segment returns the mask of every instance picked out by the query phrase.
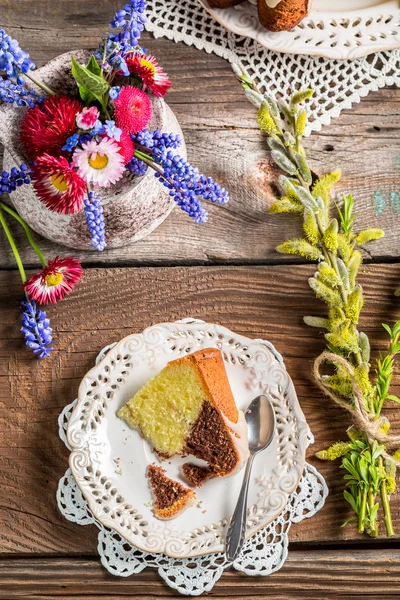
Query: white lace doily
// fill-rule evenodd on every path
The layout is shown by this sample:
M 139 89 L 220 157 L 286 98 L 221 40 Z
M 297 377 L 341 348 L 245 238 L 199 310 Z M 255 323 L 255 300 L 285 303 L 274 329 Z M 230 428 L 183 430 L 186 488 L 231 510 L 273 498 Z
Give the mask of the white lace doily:
M 211 590 L 226 568 L 230 566 L 249 575 L 268 575 L 280 569 L 286 560 L 288 552 L 288 535 L 291 524 L 313 516 L 323 505 L 328 494 L 328 490 L 324 479 L 314 467 L 306 463 L 303 476 L 295 493 L 290 496 L 286 508 L 280 516 L 246 542 L 240 555 L 233 565 L 227 562 L 224 553 L 216 553 L 188 559 L 175 559 L 162 554 L 150 554 L 142 551 L 129 544 L 114 531 L 106 528 L 93 517 L 86 502 L 69 468 L 58 484 L 57 497 L 58 507 L 65 518 L 81 525 L 95 524 L 98 528 L 98 550 L 102 564 L 113 575 L 125 577 L 141 572 L 146 567 L 156 568 L 159 574 L 169 586 L 184 595 L 196 596 Z M 76 400 L 64 408 L 58 419 L 60 437 L 67 447 L 66 430 L 71 413 L 77 401 Z M 97 364 L 114 344 L 101 350 L 96 360 Z M 313 437 L 310 431 L 308 437 L 308 444 L 313 443 Z M 282 361 L 280 355 L 272 348 L 278 359 Z M 265 343 L 270 347 L 270 343 L 257 340 L 261 343 Z
M 396 85 L 400 87 L 400 50 L 381 52 L 354 60 L 330 60 L 319 57 L 278 53 L 264 48 L 254 40 L 239 36 L 227 30 L 210 16 L 197 0 L 148 0 L 146 29 L 158 37 L 166 37 L 176 42 L 182 42 L 226 59 L 231 63 L 238 63 L 257 81 L 262 91 L 287 98 L 298 87 L 312 87 L 315 91 L 314 97 L 308 104 L 310 122 L 307 133 L 320 130 L 322 125 L 329 124 L 332 118 L 337 117 L 343 109 L 349 108 L 371 92 L 388 85 Z

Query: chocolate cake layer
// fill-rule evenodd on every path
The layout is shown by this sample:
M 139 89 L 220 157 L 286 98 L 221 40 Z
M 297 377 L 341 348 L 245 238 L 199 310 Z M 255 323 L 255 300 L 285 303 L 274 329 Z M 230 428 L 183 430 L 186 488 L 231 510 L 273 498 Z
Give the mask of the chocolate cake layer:
M 154 497 L 154 504 L 155 508 L 161 510 L 169 508 L 175 504 L 179 500 L 188 495 L 189 490 L 181 484 L 169 478 L 165 474 L 165 470 L 154 464 L 150 464 L 147 469 L 147 473 Z
M 239 458 L 228 431 L 217 409 L 210 403 L 205 401 L 202 406 L 200 413 L 192 428 L 190 435 L 186 440 L 185 445 L 185 452 L 203 460 L 208 463 L 208 467 L 199 467 L 190 463 L 183 464 L 182 471 L 191 484 L 200 485 L 206 480 L 217 476 L 229 474 L 237 465 Z

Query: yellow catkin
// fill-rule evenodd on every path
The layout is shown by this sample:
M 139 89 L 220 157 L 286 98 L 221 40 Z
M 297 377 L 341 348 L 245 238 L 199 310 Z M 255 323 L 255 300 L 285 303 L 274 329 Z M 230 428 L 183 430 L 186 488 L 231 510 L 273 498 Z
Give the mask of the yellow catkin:
M 268 212 L 273 214 L 278 213 L 302 213 L 304 209 L 303 205 L 296 199 L 290 198 L 288 196 L 284 196 L 275 201 L 271 206 L 268 211 Z
M 346 265 L 349 261 L 352 254 L 352 247 L 346 236 L 343 234 L 339 233 L 338 236 L 338 248 L 340 256 Z
M 347 265 L 348 266 L 349 280 L 351 285 L 354 286 L 358 272 L 363 260 L 361 252 L 355 249 L 351 255 Z
M 324 335 L 327 341 L 335 347 L 340 349 L 346 352 L 355 352 L 358 350 L 357 339 L 354 326 L 351 324 L 350 320 L 346 319 L 333 332 Z
M 321 281 L 329 286 L 333 287 L 337 287 L 339 285 L 340 281 L 335 270 L 331 267 L 325 262 L 321 262 L 318 267 L 318 269 L 320 276 L 320 281 Z
M 356 367 L 354 373 L 355 375 L 355 379 L 360 387 L 364 395 L 365 395 L 371 392 L 372 386 L 369 379 L 369 364 L 363 363 Z
M 260 130 L 266 133 L 270 136 L 277 133 L 277 130 L 275 122 L 270 113 L 269 109 L 264 102 L 259 109 L 257 115 L 257 122 L 259 126 Z
M 389 496 L 393 494 L 396 490 L 396 482 L 394 476 L 390 475 L 389 474 L 386 478 L 385 484 L 387 493 Z
M 358 234 L 356 238 L 356 242 L 358 245 L 362 245 L 367 243 L 370 241 L 376 240 L 381 238 L 384 236 L 384 232 L 382 229 L 378 228 L 369 228 L 367 229 L 362 231 Z
M 294 93 L 291 98 L 291 104 L 294 105 L 298 104 L 312 97 L 314 93 L 313 89 L 308 88 L 306 89 L 300 90 Z
M 348 453 L 351 445 L 347 442 L 336 442 L 328 448 L 324 450 L 317 452 L 316 455 L 319 459 L 326 460 L 334 460 L 343 456 Z
M 307 113 L 305 109 L 302 109 L 299 113 L 296 120 L 295 127 L 295 132 L 298 137 L 301 137 L 304 133 L 306 127 L 307 121 Z
M 312 188 L 312 195 L 314 198 L 321 197 L 325 205 L 327 212 L 329 211 L 330 201 L 330 191 L 334 184 L 339 180 L 341 173 L 340 171 L 335 171 L 335 172 L 327 174 L 318 179 L 314 184 Z
M 306 237 L 309 242 L 313 245 L 317 245 L 321 241 L 321 237 L 314 212 L 309 208 L 304 208 L 304 216 L 303 229 Z
M 340 305 L 342 301 L 339 293 L 313 277 L 308 280 L 311 288 L 319 299 L 323 300 L 325 302 L 330 306 L 335 306 Z
M 294 255 L 301 256 L 308 259 L 313 261 L 321 259 L 321 254 L 320 250 L 316 247 L 311 245 L 307 240 L 301 238 L 289 240 L 280 245 L 276 247 L 276 250 L 281 253 Z
M 346 304 L 345 309 L 346 316 L 353 322 L 351 323 L 357 324 L 359 319 L 360 312 L 363 305 L 363 298 L 361 286 L 357 286 L 353 292 L 349 294 Z
M 338 246 L 338 223 L 336 219 L 332 219 L 324 233 L 323 240 L 325 246 L 330 252 L 336 253 Z
M 350 379 L 343 377 L 337 374 L 331 376 L 324 379 L 324 384 L 328 385 L 331 389 L 340 395 L 346 398 L 350 398 L 352 395 L 352 387 Z

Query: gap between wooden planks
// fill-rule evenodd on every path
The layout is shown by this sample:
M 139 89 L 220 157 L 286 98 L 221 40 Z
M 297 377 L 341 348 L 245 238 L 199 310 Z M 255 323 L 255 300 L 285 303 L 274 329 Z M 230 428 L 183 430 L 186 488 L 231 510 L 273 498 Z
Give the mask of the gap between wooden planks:
M 241 334 L 270 340 L 283 355 L 316 442 L 308 451 L 308 460 L 317 466 L 326 478 L 330 491 L 326 506 L 317 516 L 291 529 L 291 540 L 314 543 L 360 539 L 353 527 L 341 528 L 341 524 L 351 515 L 343 499 L 342 474 L 337 465 L 320 462 L 313 458 L 314 452 L 343 437 L 349 423 L 347 415 L 323 398 L 310 379 L 311 362 L 323 348 L 323 339 L 317 330 L 306 327 L 302 322 L 303 314 L 323 314 L 323 305 L 314 299 L 306 281 L 316 268 L 312 265 L 284 267 L 207 267 L 88 269 L 73 295 L 48 311 L 54 330 L 54 352 L 50 360 L 40 361 L 32 359 L 19 332 L 19 315 L 16 300 L 21 293 L 17 272 L 0 272 L 0 526 L 0 553 L 95 554 L 97 530 L 93 527 L 80 527 L 63 519 L 57 511 L 55 496 L 58 480 L 66 470 L 68 453 L 58 437 L 57 418 L 62 408 L 74 399 L 81 379 L 94 362 L 95 356 L 102 347 L 133 332 L 139 332 L 151 324 L 191 316 L 222 324 Z M 360 326 L 370 335 L 373 349 L 384 350 L 385 333 L 379 324 L 394 321 L 399 313 L 399 300 L 392 295 L 400 280 L 400 265 L 372 265 L 363 268 L 362 282 L 368 299 Z M 400 412 L 392 402 L 388 413 L 394 428 L 400 429 Z M 396 496 L 393 500 L 393 516 L 396 530 L 400 536 L 400 505 Z
M 209 595 L 215 598 L 233 598 L 239 600 L 272 598 L 276 600 L 292 600 L 296 598 L 307 600 L 323 600 L 329 598 L 337 600 L 356 600 L 362 597 L 386 600 L 399 598 L 400 562 L 400 550 L 382 550 L 378 552 L 370 550 L 344 550 L 339 553 L 327 550 L 305 551 L 291 550 L 283 569 L 265 578 L 247 576 L 234 571 L 225 572 Z M 40 600 L 80 598 L 79 600 L 99 599 L 106 600 L 121 600 L 125 598 L 139 598 L 146 600 L 153 598 L 160 600 L 173 596 L 178 597 L 176 592 L 168 588 L 154 570 L 147 569 L 129 578 L 117 578 L 106 572 L 99 561 L 82 558 L 27 558 L 0 559 L 0 599 L 9 600 L 20 598 L 29 598 Z
M 254 108 L 246 101 L 227 61 L 166 39 L 155 39 L 145 32 L 142 42 L 158 57 L 171 78 L 173 85 L 167 97 L 182 126 L 190 160 L 204 172 L 212 176 L 230 191 L 231 201 L 226 207 L 210 206 L 210 219 L 206 226 L 195 225 L 178 209 L 150 236 L 126 248 L 107 250 L 101 253 L 75 252 L 85 263 L 139 265 L 143 264 L 194 263 L 214 264 L 222 261 L 284 263 L 291 259 L 275 253 L 275 247 L 286 238 L 298 235 L 301 230 L 301 219 L 288 215 L 268 215 L 267 210 L 275 197 L 277 172 L 267 153 L 265 139 L 257 129 Z M 386 237 L 368 247 L 374 258 L 395 259 L 399 257 L 397 235 L 400 206 L 399 119 L 400 89 L 392 88 L 372 93 L 360 103 L 345 111 L 319 134 L 315 133 L 304 143 L 313 169 L 321 174 L 339 168 L 344 172 L 335 192 L 337 197 L 350 192 L 355 196 L 359 227 L 379 226 L 386 230 Z M 18 3 L 0 0 L 0 24 L 28 50 L 38 66 L 61 53 L 80 48 L 95 48 L 105 31 L 114 11 L 120 7 L 120 0 L 71 0 L 67 3 L 53 0 L 38 0 Z M 18 227 L 14 228 L 25 265 L 39 264 Z M 4 237 L 0 235 L 0 267 L 7 268 L 14 266 L 14 260 Z M 71 251 L 46 241 L 40 241 L 45 253 L 65 255 Z

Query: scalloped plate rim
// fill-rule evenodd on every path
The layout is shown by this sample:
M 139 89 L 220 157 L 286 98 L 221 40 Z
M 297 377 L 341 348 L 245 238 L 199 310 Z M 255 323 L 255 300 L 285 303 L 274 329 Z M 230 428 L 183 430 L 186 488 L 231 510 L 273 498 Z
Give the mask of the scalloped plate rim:
M 304 46 L 302 40 L 294 40 L 290 46 L 275 42 L 269 38 L 278 34 L 270 32 L 259 23 L 253 27 L 249 26 L 247 33 L 239 28 L 227 18 L 231 15 L 235 16 L 240 12 L 250 18 L 254 16 L 251 11 L 243 10 L 233 7 L 223 9 L 211 8 L 206 0 L 197 0 L 217 22 L 228 30 L 242 37 L 248 37 L 257 41 L 261 46 L 274 51 L 288 54 L 318 56 L 329 59 L 346 60 L 353 60 L 376 52 L 393 50 L 400 48 L 400 7 L 395 0 L 389 0 L 383 4 L 350 11 L 344 13 L 337 11 L 324 12 L 312 10 L 308 16 L 301 22 L 305 25 L 312 20 L 337 19 L 340 15 L 340 19 L 355 19 L 360 16 L 368 19 L 378 13 L 379 6 L 390 7 L 393 12 L 393 18 L 399 18 L 398 32 L 391 43 L 383 40 L 377 40 L 370 45 L 364 44 L 354 47 L 339 46 L 341 54 L 337 52 L 337 46 L 332 48 L 326 47 Z M 299 35 L 306 30 L 310 35 L 315 28 L 302 28 L 296 27 L 293 31 L 279 32 L 289 36 Z M 332 30 L 326 29 L 327 35 Z

